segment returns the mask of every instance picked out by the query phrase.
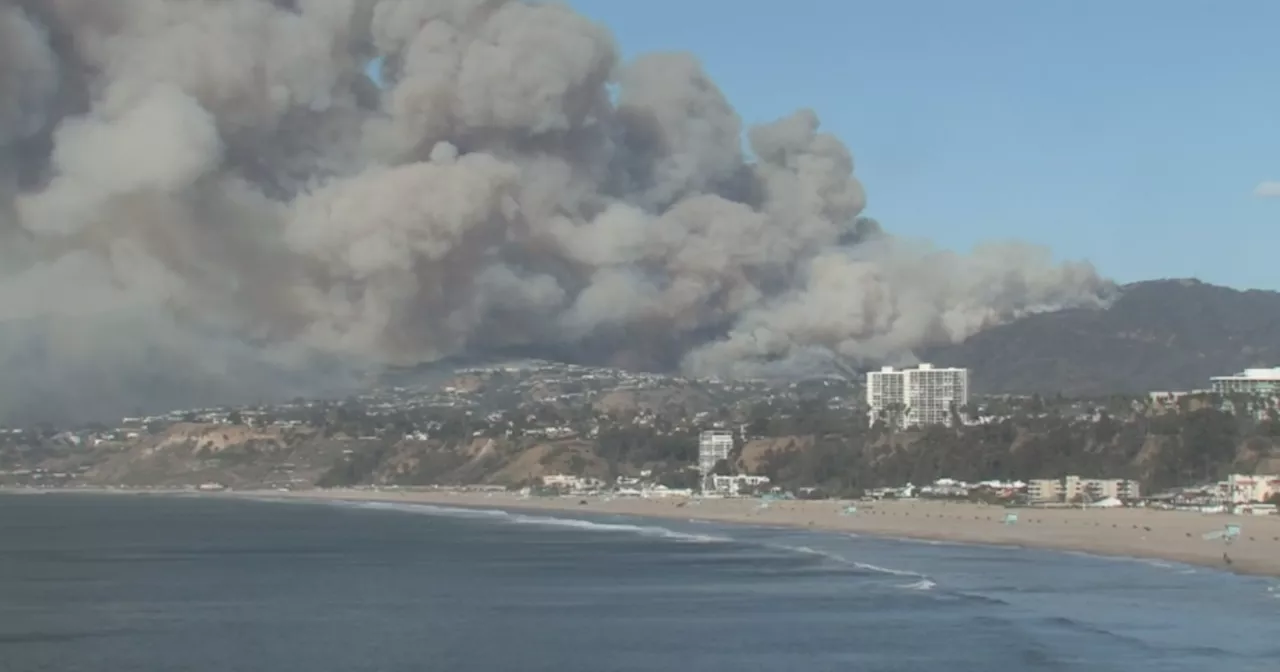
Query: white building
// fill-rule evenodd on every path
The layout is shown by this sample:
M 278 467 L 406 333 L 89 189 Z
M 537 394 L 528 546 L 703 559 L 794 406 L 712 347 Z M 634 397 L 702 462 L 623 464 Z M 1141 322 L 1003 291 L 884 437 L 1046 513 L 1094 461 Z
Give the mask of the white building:
M 548 474 L 541 477 L 543 487 L 574 492 L 597 490 L 604 486 L 604 482 L 599 479 L 588 477 L 583 477 L 565 474 Z
M 734 434 L 730 431 L 712 430 L 701 432 L 699 439 L 699 448 L 698 463 L 699 471 L 704 479 L 712 472 L 716 464 L 721 460 L 727 460 L 734 445 Z
M 1135 500 L 1141 497 L 1140 485 L 1135 481 L 1120 479 L 1084 479 L 1068 476 L 1066 489 L 1067 501 L 1075 501 L 1079 499 L 1085 501 L 1095 502 L 1107 499 Z
M 1130 500 L 1139 499 L 1141 495 L 1139 482 L 1122 479 L 1087 479 L 1074 475 L 1069 475 L 1062 479 L 1037 479 L 1029 482 L 1027 495 L 1030 500 L 1040 502 L 1095 502 L 1109 499 Z
M 724 476 L 716 475 L 711 478 L 712 489 L 717 493 L 733 497 L 739 496 L 745 488 L 759 488 L 769 484 L 770 480 L 767 476 L 739 475 L 730 475 Z
M 1228 476 L 1226 481 L 1218 483 L 1218 494 L 1224 500 L 1234 504 L 1242 504 L 1267 502 L 1275 494 L 1280 493 L 1280 475 L 1251 475 L 1233 474 Z
M 882 420 L 903 427 L 940 424 L 951 425 L 952 409 L 968 404 L 968 370 L 964 368 L 935 368 L 928 364 L 920 364 L 917 368 L 896 370 L 892 367 L 885 367 L 880 371 L 867 373 L 866 394 L 873 424 Z
M 1253 394 L 1269 396 L 1280 394 L 1280 367 L 1272 368 L 1251 368 L 1235 375 L 1214 377 L 1210 379 L 1212 392 L 1220 394 Z
M 1040 502 L 1062 501 L 1063 497 L 1063 490 L 1062 481 L 1058 479 L 1034 479 L 1029 482 L 1027 492 L 1028 497 L 1031 501 Z

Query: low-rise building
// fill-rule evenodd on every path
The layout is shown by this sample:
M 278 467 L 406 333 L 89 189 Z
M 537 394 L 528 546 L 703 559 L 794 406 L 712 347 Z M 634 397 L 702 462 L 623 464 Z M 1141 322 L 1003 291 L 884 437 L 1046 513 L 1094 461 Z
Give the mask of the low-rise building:
M 1097 501 L 1110 498 L 1126 500 L 1140 499 L 1140 485 L 1135 481 L 1120 479 L 1083 479 L 1076 476 L 1067 476 L 1064 495 L 1069 502 L 1082 501 Z
M 747 488 L 756 489 L 769 484 L 770 480 L 767 476 L 739 475 L 713 475 L 711 479 L 712 491 L 718 494 L 729 496 L 740 496 Z
M 1132 500 L 1140 499 L 1141 494 L 1139 482 L 1123 479 L 1089 479 L 1074 475 L 1069 475 L 1061 479 L 1036 479 L 1029 482 L 1028 489 L 1028 497 L 1031 501 L 1042 502 L 1089 502 L 1107 499 Z
M 1235 504 L 1261 503 L 1266 502 L 1275 495 L 1280 493 L 1280 475 L 1255 475 L 1233 474 L 1228 476 L 1226 480 L 1219 483 L 1217 488 L 1219 497 L 1223 500 Z
M 600 479 L 561 474 L 549 474 L 542 477 L 542 483 L 544 487 L 575 492 L 597 490 L 603 487 L 604 483 Z
M 1063 487 L 1061 479 L 1034 479 L 1029 481 L 1027 491 L 1028 497 L 1031 501 L 1042 502 L 1062 501 L 1063 497 Z

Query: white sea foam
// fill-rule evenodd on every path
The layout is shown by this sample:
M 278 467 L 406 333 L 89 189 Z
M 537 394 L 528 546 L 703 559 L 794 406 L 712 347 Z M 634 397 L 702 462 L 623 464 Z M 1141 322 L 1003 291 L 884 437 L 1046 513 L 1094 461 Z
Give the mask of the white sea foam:
M 865 563 L 853 562 L 857 568 L 872 572 L 907 577 L 916 577 L 925 578 L 919 573 L 882 567 Z
M 928 579 L 921 579 L 921 580 L 908 584 L 898 586 L 899 588 L 922 591 L 928 591 L 935 587 L 938 584 Z
M 701 543 L 725 543 L 733 541 L 731 538 L 719 536 L 688 533 L 657 526 L 611 523 L 602 523 L 580 519 L 518 514 L 509 514 L 510 523 L 569 528 L 591 531 L 628 533 L 674 540 Z
M 473 509 L 413 503 L 400 503 L 369 501 L 343 501 L 336 504 L 354 508 L 380 510 L 389 510 L 410 513 L 417 513 L 455 517 L 495 519 L 509 516 L 506 512 L 494 509 Z
M 518 513 L 497 509 L 485 509 L 443 506 L 430 504 L 365 501 L 334 501 L 333 504 L 364 509 L 387 510 L 443 516 L 486 519 L 513 524 L 565 528 L 596 532 L 622 533 L 694 543 L 728 543 L 736 541 L 730 537 L 683 532 L 660 526 L 599 522 L 582 519 Z M 919 579 L 914 585 L 928 582 L 932 588 L 933 583 L 923 574 L 851 560 L 833 552 L 806 546 L 765 544 L 769 547 L 789 552 L 818 556 L 832 562 L 867 572 Z
M 819 556 L 834 562 L 868 572 L 895 576 L 916 578 L 928 581 L 925 575 L 909 571 L 883 567 L 867 563 L 851 560 L 836 553 L 806 546 L 769 545 L 769 547 L 781 550 L 811 555 Z
M 934 546 L 969 546 L 972 544 L 966 544 L 958 542 L 930 539 L 903 537 L 884 537 L 898 543 Z
M 1107 555 L 1082 551 L 1065 550 L 1060 552 L 1065 554 L 1097 561 L 1137 564 L 1159 569 L 1177 569 L 1179 573 L 1189 573 L 1185 564 L 1175 563 L 1157 559 L 1133 556 Z
M 654 526 L 614 523 L 603 523 L 580 519 L 514 513 L 498 509 L 477 509 L 412 503 L 365 502 L 340 502 L 340 504 L 366 509 L 389 510 L 452 517 L 489 519 L 512 524 L 567 528 L 587 531 L 624 533 L 696 543 L 724 543 L 734 541 L 727 537 L 682 532 L 658 526 Z
M 774 544 L 766 544 L 767 547 L 787 552 L 798 553 L 808 555 L 817 556 L 836 563 L 853 567 L 857 566 L 857 563 L 837 554 L 833 552 L 817 549 L 807 546 L 798 546 Z

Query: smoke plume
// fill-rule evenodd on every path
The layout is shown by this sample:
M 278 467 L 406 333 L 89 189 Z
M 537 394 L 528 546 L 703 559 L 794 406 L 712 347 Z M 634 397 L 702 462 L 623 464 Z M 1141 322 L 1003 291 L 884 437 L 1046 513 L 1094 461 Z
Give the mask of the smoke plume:
M 267 398 L 350 384 L 354 372 L 484 351 L 560 352 L 635 367 L 676 367 L 696 375 L 748 376 L 795 370 L 832 356 L 865 363 L 907 358 L 915 347 L 960 339 L 1028 312 L 1098 303 L 1110 285 L 1086 265 L 1055 265 L 1040 249 L 1006 244 L 960 256 L 889 235 L 860 215 L 867 203 L 850 152 L 808 109 L 749 130 L 692 56 L 656 53 L 623 64 L 609 31 L 561 5 L 485 0 L 0 0 L 0 416 L 30 418 L 106 414 L 137 407 Z M 372 61 L 382 68 L 379 87 L 363 72 Z

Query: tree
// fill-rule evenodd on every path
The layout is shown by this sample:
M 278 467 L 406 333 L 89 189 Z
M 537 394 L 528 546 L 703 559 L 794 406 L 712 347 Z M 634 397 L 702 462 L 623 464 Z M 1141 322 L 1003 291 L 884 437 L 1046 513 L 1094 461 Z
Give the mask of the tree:
M 233 425 L 239 425 L 244 424 L 243 420 L 243 416 L 239 410 L 232 410 L 228 415 L 228 422 Z
M 769 436 L 775 411 L 768 402 L 758 402 L 751 407 L 748 416 L 748 421 L 746 431 L 752 436 Z
M 390 446 L 382 445 L 369 450 L 364 450 L 345 455 L 333 464 L 317 481 L 316 485 L 321 488 L 344 487 L 361 484 L 371 481 L 374 471 L 379 467 Z
M 1184 452 L 1187 458 L 1183 465 L 1184 473 L 1194 482 L 1202 482 L 1216 479 L 1223 467 L 1231 463 L 1235 457 L 1238 434 L 1238 429 L 1231 414 L 1207 407 L 1188 414 L 1184 422 L 1182 437 Z
M 681 468 L 679 469 L 669 470 L 662 472 L 657 475 L 656 479 L 659 484 L 669 488 L 678 489 L 697 489 L 699 482 L 699 476 L 697 471 L 689 468 Z

